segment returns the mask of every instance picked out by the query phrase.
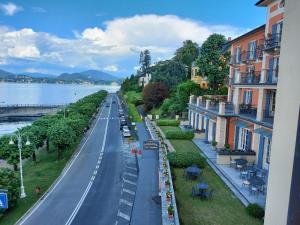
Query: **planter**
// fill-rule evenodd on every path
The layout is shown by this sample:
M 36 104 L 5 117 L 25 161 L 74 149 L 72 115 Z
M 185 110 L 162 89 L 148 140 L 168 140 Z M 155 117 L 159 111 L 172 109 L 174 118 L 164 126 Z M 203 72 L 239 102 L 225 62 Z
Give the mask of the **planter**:
M 169 219 L 173 219 L 173 214 L 169 214 L 168 212 L 168 217 Z

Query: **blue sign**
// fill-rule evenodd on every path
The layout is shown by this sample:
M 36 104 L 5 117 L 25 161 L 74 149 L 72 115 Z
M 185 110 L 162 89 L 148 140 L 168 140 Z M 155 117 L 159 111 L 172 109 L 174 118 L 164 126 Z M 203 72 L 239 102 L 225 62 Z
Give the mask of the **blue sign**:
M 0 193 L 0 209 L 7 209 L 8 207 L 8 202 L 7 193 L 2 193 L 4 192 Z

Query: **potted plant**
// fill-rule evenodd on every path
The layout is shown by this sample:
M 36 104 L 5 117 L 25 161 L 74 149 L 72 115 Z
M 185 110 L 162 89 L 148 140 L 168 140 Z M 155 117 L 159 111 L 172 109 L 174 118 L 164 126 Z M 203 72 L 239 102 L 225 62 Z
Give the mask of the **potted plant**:
M 168 171 L 166 170 L 165 169 L 163 173 L 164 175 L 165 176 L 167 177 L 168 175 Z
M 169 219 L 173 218 L 174 210 L 173 206 L 171 204 L 169 205 L 167 211 L 168 209 L 168 218 L 171 218 Z
M 227 142 L 224 146 L 226 150 L 230 150 L 230 146 Z
M 166 198 L 167 202 L 170 202 L 172 197 L 172 193 L 169 191 L 167 191 L 166 194 Z
M 214 139 L 211 143 L 212 146 L 215 151 L 217 144 L 217 143 Z
M 165 185 L 168 190 L 170 187 L 170 180 L 168 179 L 165 181 Z

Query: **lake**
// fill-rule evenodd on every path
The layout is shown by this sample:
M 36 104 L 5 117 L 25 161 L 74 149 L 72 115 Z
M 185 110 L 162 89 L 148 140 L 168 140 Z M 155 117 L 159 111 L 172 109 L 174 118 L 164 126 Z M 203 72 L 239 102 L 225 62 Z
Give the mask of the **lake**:
M 120 87 L 119 86 L 97 85 L 90 85 L 68 84 L 43 84 L 31 83 L 27 84 L 19 83 L 0 83 L 0 105 L 27 104 L 46 104 L 55 105 L 66 104 L 74 102 L 83 97 L 91 94 L 96 92 L 100 90 L 105 90 L 111 93 L 118 91 Z M 25 126 L 30 125 L 30 122 L 26 121 L 18 121 L 20 122 L 0 123 L 0 136 L 14 132 L 18 128 Z

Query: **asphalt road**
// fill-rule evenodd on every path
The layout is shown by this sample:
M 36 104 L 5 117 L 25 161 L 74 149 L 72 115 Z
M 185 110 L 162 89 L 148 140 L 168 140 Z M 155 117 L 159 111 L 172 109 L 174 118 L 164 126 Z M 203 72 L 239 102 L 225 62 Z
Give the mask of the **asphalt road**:
M 110 103 L 111 107 L 103 107 L 99 113 L 95 125 L 72 162 L 66 169 L 54 187 L 44 198 L 19 224 L 22 225 L 56 225 L 83 224 L 94 225 L 92 224 L 113 225 L 121 218 L 126 222 L 131 212 L 121 213 L 120 208 L 120 200 L 123 195 L 124 185 L 134 186 L 135 180 L 129 181 L 124 176 L 124 171 L 126 167 L 133 172 L 126 172 L 129 177 L 134 177 L 134 164 L 130 161 L 126 161 L 124 154 L 126 147 L 123 143 L 119 129 L 118 110 L 118 103 L 112 104 L 112 99 L 117 100 L 117 95 L 110 95 L 106 100 Z M 129 194 L 133 195 L 135 189 L 132 189 L 132 194 L 129 187 L 125 189 Z M 128 201 L 123 200 L 129 206 Z M 128 162 L 133 164 L 127 164 Z

